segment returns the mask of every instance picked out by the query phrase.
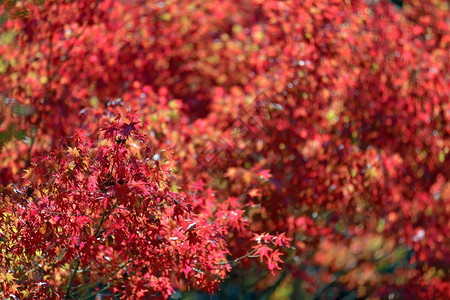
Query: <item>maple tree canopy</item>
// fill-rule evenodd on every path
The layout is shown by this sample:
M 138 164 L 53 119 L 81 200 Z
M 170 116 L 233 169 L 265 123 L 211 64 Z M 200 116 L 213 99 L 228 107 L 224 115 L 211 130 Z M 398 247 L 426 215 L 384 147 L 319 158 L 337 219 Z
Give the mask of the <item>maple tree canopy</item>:
M 448 299 L 450 295 L 450 167 L 450 59 L 449 2 L 441 0 L 382 1 L 354 0 L 169 0 L 165 1 L 83 0 L 71 1 L 49 0 L 41 1 L 0 1 L 0 299 L 89 299 L 97 294 L 106 299 L 167 299 L 202 293 L 219 293 L 231 299 L 248 296 L 259 299 L 416 299 Z

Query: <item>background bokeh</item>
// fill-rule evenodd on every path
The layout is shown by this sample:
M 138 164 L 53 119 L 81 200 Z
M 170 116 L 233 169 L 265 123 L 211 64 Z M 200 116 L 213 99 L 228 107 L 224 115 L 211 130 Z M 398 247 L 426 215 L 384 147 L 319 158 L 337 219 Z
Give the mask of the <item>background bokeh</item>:
M 292 239 L 292 247 L 285 249 L 281 268 L 273 276 L 259 259 L 245 258 L 237 263 L 213 299 L 444 299 L 450 295 L 449 273 L 450 257 L 450 174 L 449 3 L 439 0 L 423 1 L 251 0 L 85 1 L 45 1 L 41 4 L 18 0 L 15 5 L 30 9 L 27 18 L 5 18 L 0 35 L 0 180 L 1 186 L 22 185 L 24 172 L 34 159 L 58 146 L 61 138 L 83 129 L 94 134 L 104 123 L 130 108 L 139 111 L 141 121 L 146 120 L 156 161 L 169 157 L 173 161 L 172 190 L 183 193 L 195 190 L 216 196 L 213 210 L 230 204 L 229 199 L 235 198 L 249 233 L 238 231 L 229 235 L 230 258 L 240 257 L 250 250 L 252 233 L 284 234 Z M 178 284 L 175 299 L 206 299 L 210 296 Z

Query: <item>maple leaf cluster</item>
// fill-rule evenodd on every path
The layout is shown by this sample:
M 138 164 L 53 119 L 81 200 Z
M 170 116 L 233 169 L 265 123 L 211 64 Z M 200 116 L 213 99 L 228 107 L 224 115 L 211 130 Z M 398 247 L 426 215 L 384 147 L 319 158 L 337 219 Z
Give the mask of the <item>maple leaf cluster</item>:
M 139 130 L 134 115 L 130 114 L 128 122 L 121 122 L 118 117 L 104 129 L 104 138 L 94 140 L 81 131 L 66 139 L 47 156 L 36 162 L 26 171 L 24 182 L 26 190 L 17 189 L 10 186 L 3 190 L 3 196 L 13 209 L 3 215 L 6 226 L 2 228 L 3 241 L 1 265 L 13 271 L 20 263 L 23 267 L 19 270 L 15 270 L 14 277 L 18 278 L 21 286 L 27 286 L 25 297 L 62 297 L 64 291 L 56 287 L 65 283 L 60 280 L 69 274 L 63 268 L 75 264 L 74 274 L 81 271 L 82 276 L 73 275 L 75 288 L 68 291 L 72 297 L 82 297 L 87 291 L 86 286 L 96 282 L 101 283 L 105 282 L 112 292 L 138 297 L 150 296 L 166 298 L 174 292 L 173 278 L 184 279 L 191 286 L 213 291 L 219 281 L 225 278 L 231 266 L 227 261 L 227 235 L 230 225 L 241 226 L 241 221 L 218 217 L 215 222 L 207 215 L 201 213 L 201 197 L 192 197 L 172 192 L 168 184 L 167 170 L 152 158 L 154 154 L 144 134 Z M 238 214 L 234 210 L 223 210 L 219 213 Z M 272 256 L 269 261 L 280 262 L 279 257 Z
M 193 288 L 214 292 L 230 274 L 239 282 L 248 279 L 256 295 L 292 289 L 292 297 L 308 294 L 317 298 L 355 297 L 377 299 L 446 299 L 450 291 L 448 234 L 450 213 L 450 122 L 448 77 L 450 38 L 447 3 L 443 1 L 404 1 L 400 9 L 388 1 L 276 0 L 68 1 L 47 0 L 41 4 L 26 3 L 30 13 L 26 19 L 7 19 L 0 34 L 0 220 L 0 297 L 78 298 L 98 294 L 132 298 L 165 297 Z

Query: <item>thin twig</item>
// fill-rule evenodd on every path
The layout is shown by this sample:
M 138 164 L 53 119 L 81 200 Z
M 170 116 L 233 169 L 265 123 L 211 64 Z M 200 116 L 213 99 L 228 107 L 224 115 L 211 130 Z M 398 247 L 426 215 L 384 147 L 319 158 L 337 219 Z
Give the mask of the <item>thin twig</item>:
M 217 263 L 220 265 L 231 264 L 235 264 L 241 260 L 245 258 L 259 257 L 259 255 L 255 256 L 252 255 L 258 250 L 256 249 L 253 250 L 245 255 L 237 258 L 233 260 L 224 262 Z
M 74 278 L 78 270 L 80 264 L 81 258 L 82 255 L 80 254 L 76 261 L 76 265 L 74 270 L 71 276 L 68 284 L 66 289 L 66 293 L 64 299 L 65 300 L 69 299 L 71 293 L 70 290 L 71 290 Z M 100 233 L 102 227 L 105 221 L 115 208 L 117 206 L 118 202 L 116 202 L 110 209 L 103 214 L 99 225 L 94 234 L 95 237 L 98 237 Z
M 70 290 L 72 286 L 73 282 L 74 279 L 79 267 L 80 263 L 80 259 L 81 258 L 77 259 L 75 268 L 71 276 L 67 287 L 66 292 L 64 299 L 65 300 L 69 299 L 70 295 Z
M 122 269 L 127 265 L 133 261 L 131 260 L 128 261 L 117 268 L 116 270 L 109 274 L 101 278 L 94 283 L 84 286 L 72 293 L 72 295 L 75 295 L 80 293 L 83 291 L 92 287 L 94 287 L 102 282 L 107 279 L 114 275 Z M 84 295 L 83 293 L 80 297 Z

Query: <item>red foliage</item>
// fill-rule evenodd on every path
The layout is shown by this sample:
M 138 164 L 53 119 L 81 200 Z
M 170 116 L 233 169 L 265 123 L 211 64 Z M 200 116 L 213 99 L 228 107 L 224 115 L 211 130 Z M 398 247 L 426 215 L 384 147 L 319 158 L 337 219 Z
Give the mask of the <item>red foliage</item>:
M 69 275 L 62 268 L 73 263 L 82 276 L 73 275 L 78 288 L 71 292 L 72 296 L 81 297 L 86 285 L 107 280 L 110 290 L 134 297 L 161 296 L 165 298 L 174 291 L 173 282 L 184 278 L 189 285 L 213 291 L 230 269 L 230 264 L 227 260 L 227 236 L 230 231 L 242 228 L 242 213 L 235 204 L 231 208 L 223 207 L 215 213 L 203 214 L 203 199 L 171 191 L 170 182 L 166 168 L 153 159 L 154 153 L 134 114 L 129 114 L 127 122 L 122 122 L 118 116 L 115 121 L 103 128 L 105 139 L 94 139 L 79 131 L 56 147 L 50 154 L 37 160 L 25 174 L 25 179 L 22 183 L 26 190 L 6 188 L 2 194 L 13 210 L 4 216 L 8 223 L 1 233 L 6 237 L 4 249 L 9 255 L 2 258 L 2 265 L 8 269 L 15 269 L 19 263 L 28 268 L 14 272 L 26 297 L 59 297 L 63 292 L 59 286 L 64 283 L 56 276 Z M 263 250 L 270 270 L 277 268 L 280 261 L 278 250 L 271 249 L 266 245 L 287 246 L 287 238 L 271 236 L 278 242 L 270 240 L 258 241 L 254 247 L 258 253 Z M 236 215 L 237 219 L 228 218 L 223 214 Z M 278 243 L 279 238 L 283 240 L 284 244 Z M 128 280 L 122 280 L 125 273 Z
M 0 114 L 0 181 L 2 185 L 0 263 L 4 295 L 14 294 L 26 297 L 64 294 L 69 285 L 72 293 L 89 291 L 89 285 L 100 281 L 113 291 L 136 299 L 150 295 L 166 297 L 175 289 L 200 288 L 213 291 L 237 262 L 246 268 L 257 255 L 273 274 L 278 274 L 281 250 L 294 245 L 283 266 L 291 282 L 295 276 L 304 279 L 300 287 L 321 296 L 327 295 L 330 284 L 348 292 L 354 290 L 358 297 L 444 299 L 450 292 L 449 278 L 450 182 L 449 165 L 450 139 L 449 84 L 448 80 L 450 40 L 447 2 L 441 1 L 406 1 L 400 11 L 387 1 L 261 1 L 207 0 L 181 1 L 48 1 L 35 7 L 27 20 L 9 19 L 0 37 L 0 81 L 3 96 Z

